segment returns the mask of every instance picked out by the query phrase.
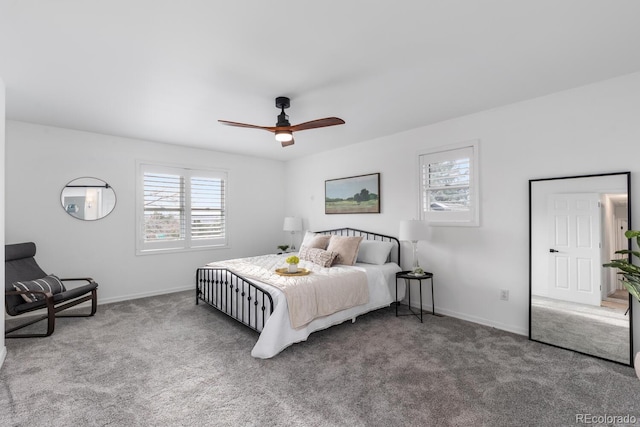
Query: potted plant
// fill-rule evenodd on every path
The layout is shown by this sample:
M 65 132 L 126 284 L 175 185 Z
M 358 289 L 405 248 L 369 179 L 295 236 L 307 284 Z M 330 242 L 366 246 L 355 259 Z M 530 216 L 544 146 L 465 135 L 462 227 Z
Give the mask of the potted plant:
M 288 272 L 291 273 L 296 273 L 298 270 L 298 266 L 297 266 L 300 260 L 297 256 L 294 255 L 292 256 L 287 257 L 285 261 L 288 263 Z
M 289 247 L 289 245 L 280 245 L 276 247 L 283 253 L 287 252 L 286 251 Z
M 614 252 L 617 254 L 631 255 L 627 257 L 612 260 L 602 266 L 607 267 L 619 269 L 618 273 L 621 277 L 620 281 L 628 291 L 632 295 L 640 302 L 640 266 L 633 264 L 633 257 L 640 259 L 640 251 L 626 249 Z M 625 237 L 629 239 L 636 238 L 636 246 L 640 248 L 640 231 L 636 230 L 629 230 L 625 232 Z M 640 352 L 635 354 L 634 363 L 637 376 L 640 378 Z

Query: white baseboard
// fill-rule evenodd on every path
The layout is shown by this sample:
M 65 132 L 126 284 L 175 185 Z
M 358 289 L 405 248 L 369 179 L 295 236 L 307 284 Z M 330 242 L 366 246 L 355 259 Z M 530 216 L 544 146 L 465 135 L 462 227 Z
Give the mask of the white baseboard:
M 195 286 L 192 284 L 184 286 L 148 292 L 138 293 L 115 297 L 100 299 L 99 297 L 99 305 L 131 300 L 155 296 L 179 292 L 190 290 L 193 290 L 194 294 L 194 301 L 195 299 Z
M 440 308 L 436 306 L 436 313 L 487 326 L 513 333 L 520 335 L 528 336 L 528 329 L 524 328 L 517 328 L 510 325 L 475 316 Z M 184 286 L 156 291 L 138 293 L 102 299 L 99 298 L 99 305 L 131 300 L 161 295 L 184 291 L 193 290 L 195 295 L 195 289 L 192 283 Z M 90 306 L 90 301 L 76 306 L 80 308 Z M 23 315 L 25 317 L 29 315 L 37 315 L 42 313 L 36 312 Z M 0 354 L 3 358 L 6 353 L 6 348 L 3 348 L 4 353 Z M 416 309 L 420 309 L 419 305 L 411 304 Z M 430 309 L 430 306 L 424 307 L 422 308 Z M 9 316 L 5 315 L 5 318 L 12 318 Z
M 195 288 L 193 284 L 185 285 L 185 286 L 155 291 L 131 294 L 127 295 L 108 298 L 100 298 L 100 293 L 98 287 L 98 305 L 108 304 L 118 302 L 131 300 L 155 296 L 190 290 L 194 290 L 194 301 L 195 299 Z M 42 309 L 20 315 L 19 318 L 26 318 L 30 316 L 36 316 L 46 314 L 46 310 Z M 74 307 L 74 308 L 87 308 L 91 306 L 91 301 L 86 301 Z M 17 317 L 10 316 L 5 313 L 5 320 L 10 319 L 16 319 Z
M 528 336 L 528 329 L 524 328 L 518 328 L 511 325 L 501 323 L 479 317 L 440 308 L 436 306 L 435 310 L 437 314 L 441 314 L 450 317 L 454 317 L 463 320 L 491 327 L 524 336 Z M 412 307 L 418 310 L 421 309 L 419 305 L 412 304 Z M 425 307 L 423 304 L 423 309 L 430 310 L 431 306 Z

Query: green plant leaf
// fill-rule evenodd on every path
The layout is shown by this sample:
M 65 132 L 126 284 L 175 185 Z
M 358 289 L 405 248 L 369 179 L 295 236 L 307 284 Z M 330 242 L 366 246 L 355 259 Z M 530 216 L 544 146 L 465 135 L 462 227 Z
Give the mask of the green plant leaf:
M 640 252 L 638 251 L 636 251 L 624 249 L 625 250 L 619 250 L 614 253 L 619 254 L 632 254 L 637 257 L 640 258 Z
M 640 230 L 628 230 L 625 232 L 625 236 L 628 240 L 629 239 L 640 237 Z
M 621 276 L 620 281 L 634 298 L 635 297 L 640 303 L 640 266 L 634 264 L 627 259 L 615 259 L 602 265 L 605 267 L 619 269 L 617 273 Z M 640 230 L 629 230 L 625 232 L 625 236 L 629 239 L 635 238 L 638 246 L 640 247 Z M 617 254 L 630 254 L 640 260 L 640 252 L 638 251 L 625 249 L 614 252 Z

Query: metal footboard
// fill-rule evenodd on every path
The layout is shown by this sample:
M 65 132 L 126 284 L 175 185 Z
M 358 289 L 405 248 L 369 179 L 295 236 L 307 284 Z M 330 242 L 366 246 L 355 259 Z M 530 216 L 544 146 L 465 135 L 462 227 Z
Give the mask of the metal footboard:
M 203 267 L 197 269 L 196 276 L 196 305 L 201 300 L 257 332 L 261 331 L 267 319 L 273 312 L 274 307 L 272 296 L 259 286 L 225 268 Z

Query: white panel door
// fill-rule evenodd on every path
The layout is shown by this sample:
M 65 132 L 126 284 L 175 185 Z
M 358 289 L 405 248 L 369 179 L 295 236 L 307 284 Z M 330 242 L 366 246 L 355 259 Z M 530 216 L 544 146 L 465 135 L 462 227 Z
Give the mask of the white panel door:
M 549 297 L 566 301 L 599 306 L 601 301 L 600 289 L 601 283 L 601 272 L 600 253 L 601 229 L 600 198 L 598 194 L 586 193 L 578 194 L 560 194 L 549 196 L 548 203 L 549 244 Z

